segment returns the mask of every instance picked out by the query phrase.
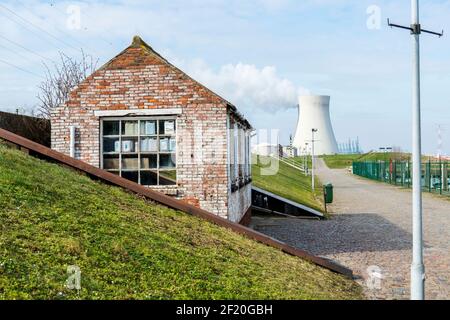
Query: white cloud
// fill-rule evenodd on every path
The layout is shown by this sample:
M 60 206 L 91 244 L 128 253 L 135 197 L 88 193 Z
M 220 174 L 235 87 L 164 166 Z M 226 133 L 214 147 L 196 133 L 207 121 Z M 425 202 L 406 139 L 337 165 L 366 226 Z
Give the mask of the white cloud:
M 289 80 L 278 76 L 275 66 L 267 66 L 259 68 L 254 65 L 241 63 L 224 65 L 216 71 L 209 67 L 201 60 L 197 60 L 187 63 L 181 62 L 182 68 L 191 76 L 237 106 L 247 111 L 259 109 L 270 112 L 297 107 L 298 95 L 308 93 L 306 89 L 297 86 Z

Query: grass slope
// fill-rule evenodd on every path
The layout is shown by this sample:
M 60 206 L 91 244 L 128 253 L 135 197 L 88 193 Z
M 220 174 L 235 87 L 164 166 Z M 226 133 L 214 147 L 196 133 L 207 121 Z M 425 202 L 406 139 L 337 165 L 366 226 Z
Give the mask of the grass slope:
M 331 155 L 326 155 L 322 157 L 329 168 L 334 169 L 340 169 L 350 167 L 354 161 L 389 161 L 390 159 L 395 160 L 410 160 L 410 154 L 397 152 L 387 153 L 373 152 L 362 154 L 353 154 L 345 155 L 347 154 Z
M 319 180 L 316 178 L 315 182 L 316 188 L 315 192 L 313 195 L 311 184 L 311 176 L 306 176 L 298 170 L 284 163 L 271 158 L 259 156 L 257 162 L 254 154 L 253 159 L 252 172 L 253 184 L 258 187 L 296 202 L 324 212 L 322 188 Z M 269 162 L 273 165 L 274 169 L 269 175 L 262 170 L 270 168 Z
M 408 160 L 411 158 L 411 154 L 407 153 L 397 152 L 382 153 L 378 152 L 372 152 L 363 155 L 356 161 L 384 161 L 395 160 L 399 161 L 404 160 Z
M 350 280 L 295 257 L 289 256 L 275 249 L 252 241 L 225 229 L 188 215 L 139 198 L 118 188 L 94 181 L 67 168 L 36 159 L 0 144 L 0 299 L 269 299 L 345 299 L 360 298 L 360 287 Z M 81 267 L 81 288 L 79 292 L 66 289 L 67 269 L 71 264 Z
M 321 157 L 325 162 L 328 167 L 332 169 L 339 169 L 348 167 L 352 166 L 353 161 L 360 161 L 357 159 L 361 158 L 361 155 L 357 154 L 355 155 L 351 155 L 342 154 L 338 155 L 329 155 L 321 156 Z

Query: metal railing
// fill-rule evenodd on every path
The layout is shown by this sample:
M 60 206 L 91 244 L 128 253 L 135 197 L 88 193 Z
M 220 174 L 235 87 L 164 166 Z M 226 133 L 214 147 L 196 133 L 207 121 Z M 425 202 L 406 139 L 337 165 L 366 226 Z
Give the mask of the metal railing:
M 391 161 L 387 162 L 383 161 L 368 161 L 364 162 L 353 162 L 353 174 L 367 178 L 399 186 L 410 188 L 412 183 L 411 177 L 412 165 L 411 161 Z M 425 191 L 450 196 L 450 162 L 446 161 L 430 161 L 422 163 L 422 190 Z

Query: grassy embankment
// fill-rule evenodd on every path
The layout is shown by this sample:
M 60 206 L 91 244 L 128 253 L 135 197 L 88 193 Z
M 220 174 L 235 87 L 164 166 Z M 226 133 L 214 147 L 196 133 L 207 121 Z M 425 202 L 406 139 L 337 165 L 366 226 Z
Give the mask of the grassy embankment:
M 360 159 L 362 155 L 356 154 L 358 155 L 333 155 L 321 156 L 321 157 L 325 162 L 328 167 L 332 169 L 339 169 L 348 167 L 352 166 L 353 161 L 361 161 L 358 159 Z
M 260 155 L 257 164 L 253 154 L 252 178 L 255 186 L 276 194 L 296 202 L 310 207 L 323 212 L 324 210 L 322 186 L 316 176 L 315 183 L 315 193 L 312 192 L 311 181 L 311 175 L 307 176 L 298 170 L 282 162 L 278 161 L 273 158 L 261 157 Z M 272 164 L 275 170 L 268 170 Z
M 119 188 L 100 183 L 64 167 L 39 160 L 0 144 L 0 299 L 347 299 L 362 298 L 360 288 L 355 282 L 298 258 L 287 255 L 275 249 L 255 242 L 230 231 L 184 213 L 142 199 Z M 76 264 L 81 270 L 81 288 L 80 292 L 66 289 L 67 267 Z
M 406 160 L 410 159 L 410 154 L 406 153 L 392 152 L 394 153 L 386 153 L 370 152 L 372 153 L 360 154 L 347 155 L 343 154 L 335 155 L 320 156 L 324 160 L 328 167 L 334 169 L 340 169 L 350 167 L 354 161 L 389 161 L 390 159 L 395 160 Z

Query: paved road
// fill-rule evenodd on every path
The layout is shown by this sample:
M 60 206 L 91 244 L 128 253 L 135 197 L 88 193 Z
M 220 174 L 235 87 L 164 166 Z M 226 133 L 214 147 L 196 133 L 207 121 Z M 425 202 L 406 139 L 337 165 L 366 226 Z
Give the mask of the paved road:
M 335 187 L 335 203 L 330 207 L 334 217 L 326 221 L 315 221 L 285 218 L 255 218 L 253 222 L 255 229 L 315 254 L 334 260 L 354 270 L 359 282 L 363 285 L 366 296 L 371 299 L 408 299 L 411 255 L 411 191 L 357 177 L 344 170 L 329 170 L 322 160 L 318 160 L 318 174 L 322 182 L 332 182 Z M 429 194 L 424 194 L 424 223 L 426 282 L 426 299 L 450 299 L 450 202 Z

